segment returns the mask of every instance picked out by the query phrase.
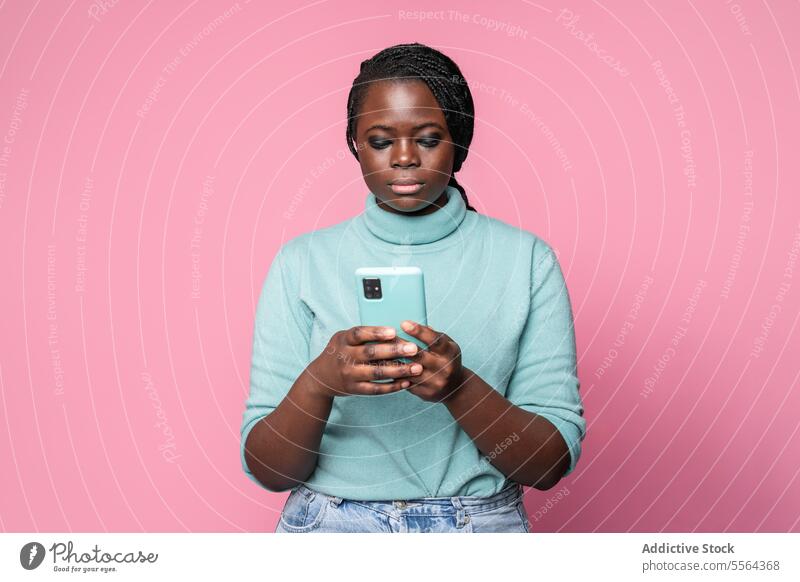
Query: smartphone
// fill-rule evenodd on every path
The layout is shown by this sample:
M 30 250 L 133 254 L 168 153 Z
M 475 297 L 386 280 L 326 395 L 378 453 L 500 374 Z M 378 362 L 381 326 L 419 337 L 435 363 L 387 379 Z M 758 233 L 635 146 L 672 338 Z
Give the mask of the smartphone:
M 423 272 L 419 266 L 397 266 L 395 267 L 363 267 L 356 269 L 355 274 L 361 325 L 370 326 L 390 326 L 395 328 L 397 338 L 417 344 L 420 350 L 427 349 L 428 345 L 403 331 L 400 324 L 406 319 L 427 325 L 427 318 Z M 401 357 L 396 359 L 407 364 L 411 360 Z M 393 379 L 377 380 L 377 382 L 391 382 Z

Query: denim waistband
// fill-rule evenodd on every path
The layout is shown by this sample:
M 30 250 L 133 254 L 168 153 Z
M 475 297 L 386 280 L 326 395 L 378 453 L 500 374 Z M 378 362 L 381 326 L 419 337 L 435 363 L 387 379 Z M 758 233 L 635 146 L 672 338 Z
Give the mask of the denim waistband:
M 454 508 L 458 510 L 465 508 L 470 508 L 470 513 L 486 511 L 507 505 L 518 499 L 522 499 L 523 491 L 521 484 L 511 481 L 507 481 L 505 486 L 497 493 L 489 497 L 467 496 L 431 497 L 397 500 L 378 500 L 374 501 L 354 500 L 354 502 L 379 509 L 384 508 L 427 508 L 432 510 Z M 337 506 L 342 502 L 343 498 L 329 495 L 310 489 L 305 484 L 301 484 L 295 488 L 304 495 L 309 496 L 313 494 L 324 496 Z

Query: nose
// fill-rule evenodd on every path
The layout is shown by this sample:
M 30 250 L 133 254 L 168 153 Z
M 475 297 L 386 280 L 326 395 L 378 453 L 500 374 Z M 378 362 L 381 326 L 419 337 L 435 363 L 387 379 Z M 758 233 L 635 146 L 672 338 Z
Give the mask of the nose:
M 418 167 L 420 163 L 419 157 L 416 148 L 413 144 L 411 139 L 397 138 L 395 142 L 392 153 L 391 163 L 392 167 Z

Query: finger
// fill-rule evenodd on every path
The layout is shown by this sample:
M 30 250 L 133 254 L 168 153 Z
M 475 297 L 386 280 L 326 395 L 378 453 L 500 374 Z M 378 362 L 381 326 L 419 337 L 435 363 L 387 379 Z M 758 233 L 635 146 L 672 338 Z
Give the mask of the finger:
M 357 346 L 369 341 L 384 341 L 396 337 L 396 331 L 394 327 L 376 326 L 354 326 L 348 330 L 344 337 L 348 345 Z
M 389 378 L 393 379 L 414 376 L 422 373 L 423 369 L 421 365 L 417 363 L 403 363 L 390 360 L 383 360 L 373 364 L 358 364 L 354 365 L 353 378 L 360 381 L 369 381 L 380 380 Z
M 429 350 L 435 346 L 440 347 L 436 344 L 446 335 L 435 330 L 430 327 L 414 321 L 406 320 L 401 323 L 402 330 L 410 335 L 419 339 L 425 343 Z
M 385 383 L 365 382 L 358 382 L 354 385 L 353 394 L 368 395 L 378 395 L 391 393 L 406 389 L 411 384 L 406 380 L 396 380 L 398 381 Z
M 441 367 L 442 363 L 446 361 L 440 354 L 427 350 L 419 350 L 414 356 L 402 356 L 407 358 L 411 361 L 420 363 L 426 370 Z
M 414 356 L 419 350 L 418 346 L 412 342 L 404 341 L 397 338 L 389 342 L 371 343 L 353 348 L 354 356 L 359 362 L 367 362 L 375 360 L 380 360 Z

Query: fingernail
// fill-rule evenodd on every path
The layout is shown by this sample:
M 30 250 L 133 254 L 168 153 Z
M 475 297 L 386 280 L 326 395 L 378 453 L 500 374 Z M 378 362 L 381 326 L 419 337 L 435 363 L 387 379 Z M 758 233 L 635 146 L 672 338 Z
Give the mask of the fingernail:
M 401 324 L 403 328 L 403 329 L 407 331 L 411 331 L 414 327 L 413 323 L 409 321 L 405 321 Z
M 422 370 L 422 366 L 418 364 L 415 364 L 411 366 L 411 371 L 413 374 L 417 374 L 421 372 Z
M 395 329 L 390 327 L 391 328 L 384 328 L 383 331 L 383 335 L 386 337 L 390 337 L 394 336 L 395 332 Z
M 403 349 L 405 353 L 411 354 L 415 352 L 416 352 L 417 347 L 414 343 L 409 343 L 404 345 Z
M 401 387 L 404 388 L 408 388 L 410 386 L 410 382 L 406 381 L 405 381 L 401 383 Z

